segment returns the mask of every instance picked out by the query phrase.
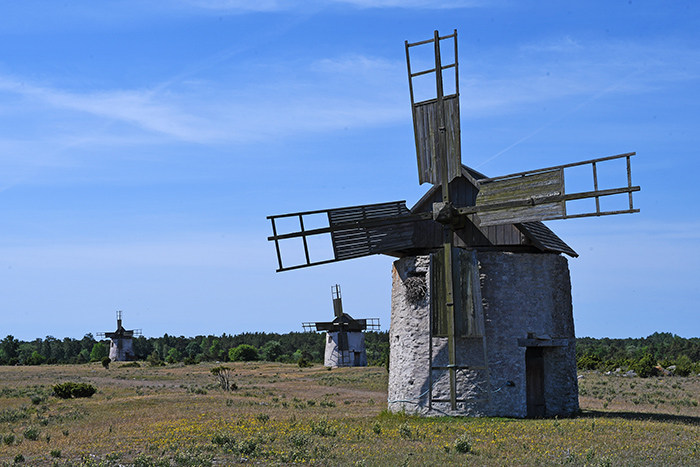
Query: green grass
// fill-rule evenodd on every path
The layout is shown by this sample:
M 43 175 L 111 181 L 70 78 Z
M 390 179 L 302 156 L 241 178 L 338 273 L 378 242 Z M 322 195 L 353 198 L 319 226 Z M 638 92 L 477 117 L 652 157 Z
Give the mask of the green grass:
M 99 364 L 0 368 L 0 466 L 25 465 L 67 467 L 110 466 L 201 466 L 230 465 L 245 462 L 251 465 L 368 466 L 482 465 L 605 466 L 700 465 L 700 410 L 695 402 L 700 388 L 699 377 L 639 379 L 588 373 L 579 381 L 582 414 L 574 419 L 529 420 L 490 418 L 471 419 L 450 417 L 420 418 L 386 412 L 386 371 L 382 368 L 346 368 L 329 371 L 319 366 L 302 369 L 295 365 L 250 363 L 231 364 L 238 391 L 223 392 L 210 372 L 212 365 L 123 368 L 113 365 L 108 371 Z M 65 380 L 93 384 L 98 392 L 89 399 L 60 399 L 49 396 L 45 389 Z M 43 398 L 37 405 L 31 401 L 38 393 Z

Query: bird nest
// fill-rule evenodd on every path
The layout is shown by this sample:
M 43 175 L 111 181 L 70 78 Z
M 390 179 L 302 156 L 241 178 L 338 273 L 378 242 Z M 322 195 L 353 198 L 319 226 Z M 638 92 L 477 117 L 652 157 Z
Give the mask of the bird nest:
M 427 293 L 427 288 L 426 277 L 424 274 L 419 276 L 411 276 L 407 278 L 404 282 L 404 286 L 406 290 L 406 295 L 408 299 L 411 303 L 418 303 L 423 300 Z

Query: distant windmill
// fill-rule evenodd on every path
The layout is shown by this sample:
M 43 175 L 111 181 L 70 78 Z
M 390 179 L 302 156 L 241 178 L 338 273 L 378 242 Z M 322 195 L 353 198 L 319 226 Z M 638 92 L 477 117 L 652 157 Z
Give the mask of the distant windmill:
M 142 332 L 141 329 L 131 330 L 126 330 L 122 325 L 122 311 L 119 309 L 116 313 L 117 321 L 117 328 L 115 332 L 98 332 L 97 337 L 109 338 L 111 342 L 110 343 L 109 358 L 113 361 L 126 361 L 134 359 L 133 346 L 133 337 L 141 336 Z
M 330 322 L 306 322 L 301 324 L 306 331 L 327 331 L 327 336 L 324 359 L 324 365 L 328 367 L 361 366 L 367 366 L 367 359 L 364 334 L 365 329 L 378 331 L 380 327 L 378 318 L 356 319 L 343 312 L 341 290 L 339 285 L 335 285 L 331 287 L 335 319 Z
M 486 176 L 462 164 L 461 151 L 457 31 L 442 38 L 436 30 L 432 39 L 405 44 L 419 181 L 434 185 L 409 211 L 404 201 L 269 216 L 278 259 L 278 272 L 378 254 L 401 258 L 393 263 L 392 313 L 390 335 L 389 410 L 428 415 L 565 416 L 578 411 L 574 331 L 568 263 L 562 253 L 576 258 L 576 252 L 540 221 L 635 213 L 632 194 L 641 188 L 632 184 L 630 160 L 634 152 L 496 177 Z M 411 49 L 419 46 L 432 48 L 434 62 L 418 72 L 411 69 Z M 590 187 L 576 191 L 565 185 L 565 173 L 590 169 Z M 617 180 L 604 186 L 605 177 L 598 176 L 606 167 L 616 170 Z M 326 253 L 308 248 L 325 238 L 333 248 Z M 289 249 L 300 249 L 297 262 L 289 262 Z M 430 88 L 427 98 L 416 99 L 415 90 Z M 454 61 L 446 61 L 452 48 Z M 580 200 L 592 201 L 581 207 Z

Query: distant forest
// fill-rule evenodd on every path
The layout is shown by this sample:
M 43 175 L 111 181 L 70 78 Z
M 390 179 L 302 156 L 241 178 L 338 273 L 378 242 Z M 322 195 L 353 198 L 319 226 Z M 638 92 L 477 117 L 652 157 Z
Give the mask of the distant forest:
M 325 349 L 325 333 L 303 332 L 291 332 L 286 334 L 268 333 L 246 333 L 235 335 L 180 337 L 166 335 L 157 338 L 135 337 L 133 341 L 133 351 L 136 360 L 144 360 L 151 364 L 174 363 L 182 362 L 192 364 L 207 361 L 260 360 L 297 363 L 301 360 L 311 363 L 322 363 Z M 97 340 L 90 332 L 81 339 L 65 338 L 61 340 L 51 336 L 27 342 L 18 340 L 10 334 L 0 341 L 0 365 L 74 364 L 100 361 L 109 354 L 109 339 Z M 375 332 L 367 331 L 365 335 L 368 363 L 372 365 L 385 365 L 388 360 L 388 332 Z
M 287 334 L 269 333 L 244 333 L 236 335 L 178 337 L 166 335 L 156 338 L 136 337 L 133 341 L 133 349 L 136 359 L 146 361 L 151 364 L 176 363 L 181 362 L 191 364 L 208 361 L 260 360 L 296 363 L 300 361 L 322 363 L 325 344 L 325 333 L 292 332 Z M 576 347 L 578 368 L 596 370 L 634 369 L 641 375 L 648 375 L 649 369 L 659 365 L 665 368 L 675 365 L 677 374 L 700 373 L 700 338 L 683 338 L 670 333 L 655 333 L 645 338 L 631 338 L 621 339 L 581 337 L 577 339 Z M 108 354 L 109 339 L 97 340 L 89 333 L 81 339 L 65 338 L 61 340 L 50 336 L 26 342 L 17 340 L 10 334 L 0 341 L 0 365 L 72 364 L 99 361 Z M 387 365 L 389 353 L 389 332 L 365 332 L 368 361 L 370 365 Z

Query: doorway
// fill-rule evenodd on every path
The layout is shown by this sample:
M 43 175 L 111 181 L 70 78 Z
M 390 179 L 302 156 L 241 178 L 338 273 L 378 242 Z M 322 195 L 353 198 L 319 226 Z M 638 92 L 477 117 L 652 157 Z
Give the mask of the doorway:
M 545 377 L 543 351 L 543 347 L 527 347 L 525 356 L 526 362 L 526 388 L 527 418 L 540 418 L 545 416 L 544 378 Z

